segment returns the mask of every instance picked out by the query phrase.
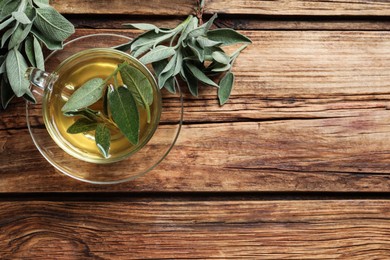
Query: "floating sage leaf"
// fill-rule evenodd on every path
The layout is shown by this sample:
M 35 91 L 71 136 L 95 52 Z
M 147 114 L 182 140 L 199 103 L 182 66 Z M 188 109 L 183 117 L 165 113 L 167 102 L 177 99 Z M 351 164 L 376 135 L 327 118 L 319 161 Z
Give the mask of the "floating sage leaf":
M 16 11 L 18 12 L 12 12 L 12 17 L 16 20 L 22 24 L 30 24 L 31 22 L 31 21 L 25 13 L 20 11 Z
M 63 41 L 75 32 L 74 27 L 71 23 L 67 20 L 52 7 L 45 7 L 36 9 L 37 15 L 34 24 L 37 28 L 49 38 L 55 41 Z
M 232 29 L 228 28 L 220 28 L 222 29 L 218 29 L 212 30 L 207 32 L 207 38 L 211 40 L 221 42 L 223 46 L 224 45 L 230 45 L 240 43 L 244 43 L 249 44 L 253 42 L 247 37 L 239 33 Z
M 110 88 L 108 95 L 108 102 L 109 106 L 112 116 L 113 120 L 117 125 L 124 136 L 134 145 L 138 144 L 139 140 L 139 134 L 140 126 L 138 109 L 135 101 L 131 93 L 127 88 L 123 87 L 119 87 L 118 89 Z
M 159 46 L 159 48 L 152 49 L 152 50 L 143 56 L 140 60 L 143 64 L 147 64 L 170 57 L 175 54 L 175 50 L 173 47 Z
M 16 49 L 13 49 L 8 52 L 6 59 L 6 69 L 9 82 L 13 90 L 17 97 L 21 97 L 26 92 L 29 87 L 29 83 L 27 79 L 25 79 L 24 74 L 27 69 L 27 64 L 24 58 L 20 52 Z
M 97 126 L 97 122 L 86 118 L 80 118 L 67 129 L 67 133 L 71 134 L 75 134 L 82 133 L 90 131 L 95 130 Z
M 222 105 L 226 103 L 229 98 L 231 91 L 233 87 L 234 81 L 234 77 L 233 73 L 229 72 L 228 71 L 222 79 L 221 79 L 219 83 L 220 87 L 218 90 L 218 96 L 220 105 Z
M 86 108 L 81 110 L 75 111 L 71 111 L 63 112 L 64 115 L 69 117 L 72 116 L 79 116 L 83 117 L 92 121 L 97 121 L 99 118 L 99 113 L 101 112 L 93 110 L 89 108 Z
M 206 76 L 203 71 L 202 71 L 197 67 L 190 63 L 186 63 L 186 65 L 192 74 L 194 76 L 200 81 L 204 83 L 215 87 L 219 87 L 216 83 Z
M 99 123 L 96 128 L 95 133 L 95 142 L 101 154 L 106 158 L 110 157 L 109 156 L 110 142 L 111 136 L 110 131 L 106 126 L 105 124 Z
M 122 78 L 123 82 L 131 93 L 136 102 L 146 109 L 147 115 L 147 122 L 150 123 L 150 117 L 151 119 L 150 110 L 150 106 L 153 101 L 153 88 L 150 82 L 146 76 L 142 72 L 126 63 L 119 72 Z
M 80 87 L 71 95 L 69 99 L 62 108 L 63 112 L 71 111 L 75 111 L 79 109 L 87 107 L 95 103 L 101 98 L 103 94 L 103 90 L 105 86 L 105 82 L 100 78 L 93 78 L 85 83 Z

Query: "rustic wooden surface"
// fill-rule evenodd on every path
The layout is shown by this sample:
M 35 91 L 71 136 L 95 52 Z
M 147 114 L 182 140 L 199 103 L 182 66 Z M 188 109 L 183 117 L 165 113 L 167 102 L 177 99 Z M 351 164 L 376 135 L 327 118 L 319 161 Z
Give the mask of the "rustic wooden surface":
M 337 1 L 242 1 L 206 0 L 206 20 L 214 11 L 220 14 L 214 26 L 235 28 L 251 38 L 254 43 L 242 53 L 235 66 L 236 82 L 230 102 L 219 108 L 214 90 L 203 89 L 198 99 L 185 93 L 184 126 L 176 146 L 162 164 L 142 178 L 120 185 L 98 186 L 78 182 L 56 172 L 35 149 L 26 127 L 24 102 L 15 100 L 6 112 L 0 110 L 0 259 L 32 258 L 99 259 L 165 258 L 270 259 L 383 259 L 390 258 L 390 201 L 388 197 L 390 188 L 390 1 L 359 0 Z M 168 27 L 173 27 L 193 11 L 196 1 L 95 1 L 55 0 L 51 3 L 77 26 L 75 37 L 98 32 L 113 32 L 133 37 L 138 31 L 122 29 L 124 22 L 151 22 Z

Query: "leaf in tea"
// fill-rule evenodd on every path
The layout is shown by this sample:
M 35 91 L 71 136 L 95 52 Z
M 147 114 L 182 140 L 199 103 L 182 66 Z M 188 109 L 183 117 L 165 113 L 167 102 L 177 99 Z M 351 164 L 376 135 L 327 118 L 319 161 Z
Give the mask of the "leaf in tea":
M 74 111 L 87 107 L 95 103 L 101 98 L 103 94 L 103 90 L 105 86 L 105 81 L 100 78 L 93 78 L 85 83 L 73 93 L 69 99 L 61 109 L 63 112 Z
M 67 129 L 67 133 L 74 134 L 82 133 L 90 131 L 95 130 L 97 126 L 97 122 L 86 118 L 80 118 Z
M 140 122 L 138 109 L 136 103 L 130 90 L 122 86 L 117 89 L 110 87 L 108 94 L 108 103 L 111 113 L 113 120 L 117 125 L 119 129 L 128 140 L 134 145 L 138 144 L 139 140 Z
M 101 123 L 99 124 L 98 124 L 95 130 L 95 142 L 101 154 L 106 158 L 110 157 L 109 156 L 110 142 L 111 136 L 110 131 L 106 126 L 106 125 Z

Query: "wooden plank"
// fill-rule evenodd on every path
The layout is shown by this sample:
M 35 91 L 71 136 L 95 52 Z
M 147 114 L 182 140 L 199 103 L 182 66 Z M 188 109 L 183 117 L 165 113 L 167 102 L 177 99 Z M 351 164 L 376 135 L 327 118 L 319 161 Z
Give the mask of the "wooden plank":
M 69 259 L 92 258 L 138 259 L 143 258 L 196 259 L 332 259 L 338 258 L 349 259 L 388 259 L 390 255 L 390 240 L 388 235 L 390 231 L 390 200 L 382 200 L 266 201 L 141 201 L 134 199 L 130 202 L 91 202 L 25 201 L 0 202 L 0 254 L 4 259 L 27 258 L 65 258 Z
M 58 173 L 48 164 L 35 148 L 26 130 L 9 130 L 0 132 L 0 145 L 1 149 L 0 166 L 1 177 L 0 192 L 57 192 L 124 191 L 128 192 L 145 191 L 170 191 L 174 192 L 199 191 L 217 192 L 222 191 L 325 191 L 337 192 L 341 191 L 386 192 L 390 191 L 390 142 L 390 120 L 386 112 L 368 112 L 358 117 L 351 117 L 309 120 L 295 120 L 242 123 L 229 123 L 188 125 L 184 126 L 176 146 L 162 164 L 142 178 L 124 184 L 112 186 L 99 186 L 80 183 Z
M 35 149 L 26 130 L 23 102 L 16 102 L 7 112 L 1 112 L 0 127 L 0 170 L 2 178 L 0 192 L 93 191 L 266 191 L 390 191 L 389 152 L 390 119 L 388 109 L 390 98 L 389 91 L 390 73 L 390 34 L 386 32 L 321 32 L 305 31 L 275 32 L 256 32 L 244 31 L 254 40 L 254 44 L 247 49 L 237 61 L 235 68 L 237 80 L 231 101 L 223 107 L 218 107 L 214 91 L 203 91 L 199 98 L 193 98 L 186 94 L 185 117 L 186 124 L 176 147 L 163 164 L 143 178 L 127 184 L 105 187 L 82 184 L 58 174 L 44 160 Z M 76 36 L 91 33 L 97 30 L 79 30 Z M 121 30 L 117 32 L 134 36 L 134 31 Z
M 235 1 L 223 0 L 207 0 L 205 4 L 205 13 L 233 14 L 254 15 L 300 15 L 313 16 L 317 15 L 326 16 L 386 16 L 390 15 L 390 3 L 385 0 L 359 0 L 339 1 L 335 0 L 325 1 L 319 1 L 311 0 L 307 1 L 295 0 L 288 1 L 280 0 L 273 1 L 261 0 L 239 0 Z M 109 6 L 105 0 L 89 0 L 80 2 L 76 0 L 52 0 L 51 3 L 59 12 L 66 14 L 120 14 L 143 15 L 178 15 L 185 16 L 191 14 L 196 6 L 196 0 L 174 1 L 164 2 L 155 0 L 151 1 L 134 1 L 120 0 L 110 1 Z

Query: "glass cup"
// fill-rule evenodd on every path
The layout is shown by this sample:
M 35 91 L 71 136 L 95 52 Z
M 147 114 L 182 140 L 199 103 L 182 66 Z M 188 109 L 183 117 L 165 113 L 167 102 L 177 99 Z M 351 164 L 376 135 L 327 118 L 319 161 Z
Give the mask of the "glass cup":
M 64 49 L 51 53 L 45 61 L 46 72 L 35 69 L 29 69 L 27 73 L 31 82 L 39 88 L 33 88 L 33 92 L 37 99 L 37 104 L 26 103 L 26 110 L 28 127 L 34 143 L 43 156 L 57 169 L 63 173 L 76 179 L 92 183 L 101 184 L 119 183 L 130 180 L 143 175 L 158 165 L 168 154 L 178 137 L 182 123 L 183 109 L 183 103 L 179 86 L 176 95 L 165 92 L 161 93 L 150 70 L 136 59 L 126 53 L 112 48 L 132 40 L 124 36 L 112 34 L 96 34 L 78 38 L 65 44 Z M 107 68 L 103 65 L 103 69 L 114 71 L 116 65 L 125 61 L 143 73 L 147 78 L 153 87 L 153 103 L 151 107 L 151 124 L 141 123 L 140 140 L 137 145 L 131 145 L 122 134 L 112 135 L 110 153 L 112 154 L 108 159 L 101 156 L 95 144 L 94 136 L 88 132 L 72 135 L 67 133 L 66 129 L 75 121 L 75 117 L 65 117 L 61 111 L 63 105 L 77 86 L 81 83 L 100 76 L 101 71 L 87 68 L 92 64 L 97 62 L 105 65 L 113 63 L 115 67 Z

